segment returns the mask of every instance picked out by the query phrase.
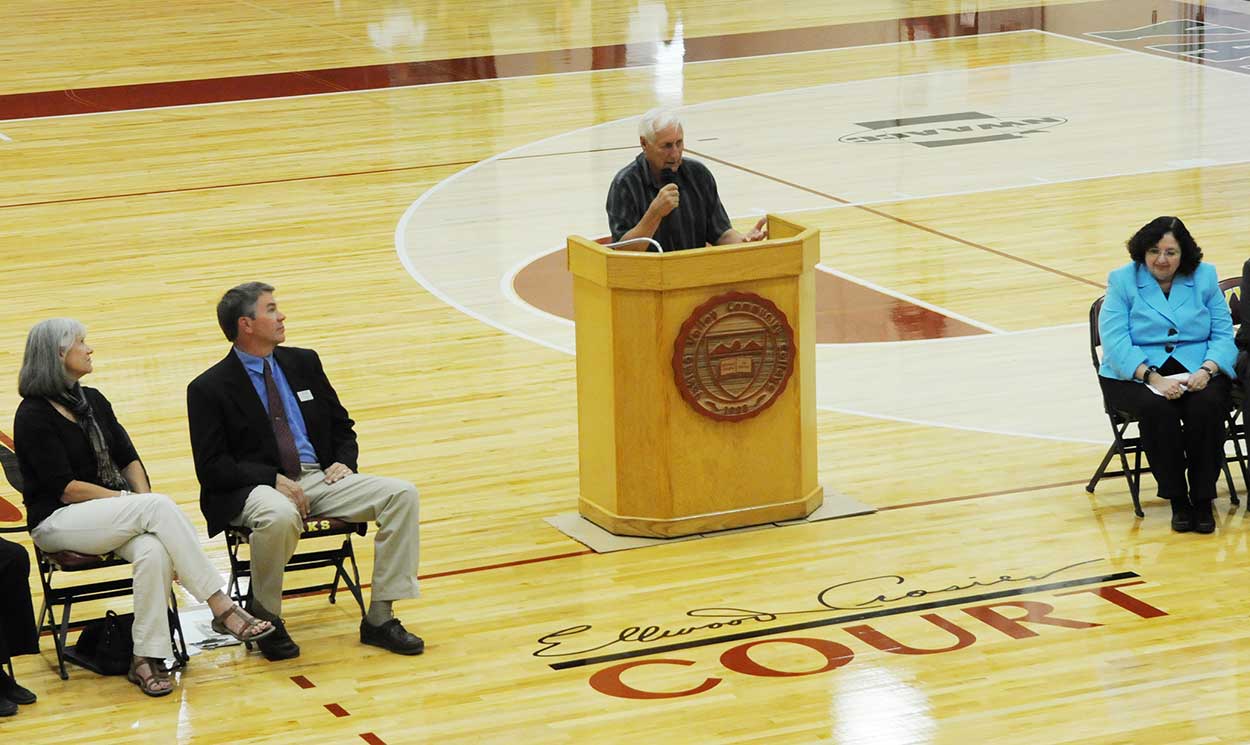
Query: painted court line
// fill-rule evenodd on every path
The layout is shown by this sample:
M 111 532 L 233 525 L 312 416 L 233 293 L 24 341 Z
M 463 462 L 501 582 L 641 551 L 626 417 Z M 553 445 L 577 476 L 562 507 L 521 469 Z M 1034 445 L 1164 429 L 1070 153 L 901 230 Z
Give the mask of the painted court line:
M 881 507 L 877 508 L 878 512 L 963 501 L 1020 493 L 1025 493 L 1088 483 L 1083 479 L 1070 481 L 1053 483 L 968 495 L 934 499 Z
M 244 187 L 319 180 L 324 179 L 362 176 L 469 165 L 477 161 L 459 161 L 398 167 L 394 168 L 302 176 L 244 182 L 185 187 L 139 192 L 88 196 L 20 203 L 0 204 L 0 209 L 74 203 L 112 199 L 152 196 Z
M 302 689 L 308 689 L 316 687 L 308 678 L 302 675 L 291 676 L 291 680 Z
M 575 325 L 572 320 L 548 312 L 531 304 L 522 298 L 515 290 L 515 281 L 518 274 L 530 265 L 565 248 L 556 248 L 539 252 L 522 259 L 504 273 L 500 281 L 500 291 L 506 299 L 514 305 L 543 319 L 571 327 Z
M 825 406 L 817 405 L 818 410 L 887 421 L 957 430 L 975 433 L 1044 440 L 1056 442 L 1107 445 L 1108 441 L 1104 439 L 1097 440 L 1093 439 L 1019 432 L 1000 429 L 970 426 L 910 417 L 899 416 L 876 412 L 869 412 L 845 407 Z
M 480 161 L 432 186 L 408 207 L 396 226 L 394 234 L 397 255 L 407 272 L 424 288 L 445 304 L 482 323 L 505 333 L 569 355 L 571 350 L 495 319 L 456 300 L 421 271 L 407 250 L 407 227 L 425 202 L 435 195 L 450 188 L 458 181 L 474 171 L 497 161 L 524 157 L 524 151 L 555 139 L 614 125 L 626 120 L 614 120 L 556 134 L 518 146 Z M 784 185 L 828 199 L 839 206 L 858 208 L 882 218 L 893 221 L 1091 286 L 1102 289 L 1101 283 L 1039 264 L 890 214 L 867 205 L 895 203 L 901 200 L 872 200 L 856 203 L 797 184 L 791 184 L 763 174 L 755 175 L 777 181 Z M 821 89 L 863 82 L 863 80 L 821 84 L 800 88 L 707 101 L 682 108 L 693 109 L 722 104 L 735 98 L 758 98 L 762 96 L 782 95 L 805 89 Z M 1090 58 L 1065 58 L 1058 60 L 1047 60 L 986 66 L 976 71 L 1005 68 L 1056 64 L 1074 62 L 1087 62 Z M 1012 189 L 1029 188 L 1037 184 L 1016 184 L 992 189 L 975 189 L 964 192 L 925 195 L 915 199 L 931 199 L 963 193 L 979 193 Z M 528 308 L 528 304 L 518 303 L 508 287 L 508 280 L 505 276 L 501 281 L 501 294 L 507 303 Z M 705 158 L 747 172 L 755 173 L 740 165 L 703 154 Z M 916 77 L 949 74 L 949 69 L 895 77 Z M 1126 175 L 1118 173 L 1071 179 L 1077 181 Z M 531 313 L 542 317 L 548 315 L 535 309 Z M 513 267 L 506 275 L 514 275 L 517 267 Z
M 1033 29 L 1038 33 L 1101 47 L 1115 49 L 1123 52 L 1157 60 L 1161 60 L 1190 65 L 1198 65 L 1204 70 L 1209 70 L 1244 77 L 1242 73 L 1226 68 L 1205 64 L 1203 60 L 1194 58 L 1184 58 L 1173 55 L 1153 54 L 1149 52 L 1122 46 L 1093 38 L 1087 38 L 1069 35 L 1042 29 Z
M 893 215 L 882 210 L 862 204 L 856 204 L 847 199 L 775 177 L 763 172 L 752 169 L 737 163 L 706 154 L 687 149 L 691 153 L 703 158 L 746 173 L 831 200 L 841 205 L 854 207 L 870 214 L 973 248 L 983 251 L 1072 280 L 1100 288 L 1105 287 L 1100 283 L 1047 266 L 955 235 L 944 231 Z M 1028 188 L 1029 184 L 1020 184 L 1016 187 Z M 933 197 L 924 196 L 919 199 L 928 199 Z
M 816 269 L 880 293 L 935 312 L 953 319 L 981 329 L 993 334 L 1008 334 L 1006 330 L 981 322 L 961 314 L 924 301 L 906 294 L 838 270 L 818 262 Z M 874 342 L 895 344 L 899 342 Z M 963 337 L 943 337 L 954 339 Z
M 12 94 L 19 96 L 37 95 L 52 96 L 59 94 L 86 107 L 94 106 L 85 98 L 102 92 L 124 89 L 149 90 L 179 86 L 235 83 L 265 77 L 273 79 L 299 79 L 301 86 L 325 86 L 326 90 L 271 95 L 241 96 L 219 100 L 212 99 L 166 104 L 145 104 L 98 110 L 16 117 L 0 117 L 8 121 L 26 121 L 161 110 L 166 110 L 307 98 L 398 91 L 439 86 L 493 83 L 504 80 L 546 79 L 565 76 L 655 69 L 659 62 L 597 69 L 583 69 L 513 74 L 452 80 L 437 80 L 378 87 L 346 88 L 332 79 L 338 73 L 356 68 L 335 68 L 249 75 L 230 77 L 107 86 L 96 88 L 41 91 L 30 94 Z M 859 45 L 837 46 L 810 49 L 685 60 L 683 66 L 690 66 L 810 54 L 818 54 L 875 47 L 919 44 L 1025 33 L 1035 29 L 1018 29 L 1009 31 L 983 33 L 967 36 L 949 36 L 910 40 L 903 39 Z M 437 67 L 456 60 L 422 60 L 379 67 Z M 574 59 L 583 48 L 558 50 L 538 54 L 553 58 Z M 700 43 L 731 37 L 692 37 L 685 41 Z M 525 53 L 498 55 L 494 58 L 526 57 Z
M 961 314 L 872 282 L 818 263 L 815 269 L 882 294 L 915 305 L 994 334 L 1005 334 L 1012 333 L 1000 328 L 986 324 Z M 524 310 L 547 320 L 569 326 L 574 326 L 574 322 L 570 319 L 555 315 L 532 305 L 520 296 L 515 289 L 515 279 L 520 272 L 530 265 L 565 248 L 561 247 L 535 253 L 519 261 L 502 276 L 500 282 L 500 291 L 509 302 Z M 899 342 L 868 342 L 893 344 Z M 946 337 L 952 339 L 961 339 L 964 337 Z M 919 340 L 920 341 L 939 341 L 944 339 L 937 340 Z

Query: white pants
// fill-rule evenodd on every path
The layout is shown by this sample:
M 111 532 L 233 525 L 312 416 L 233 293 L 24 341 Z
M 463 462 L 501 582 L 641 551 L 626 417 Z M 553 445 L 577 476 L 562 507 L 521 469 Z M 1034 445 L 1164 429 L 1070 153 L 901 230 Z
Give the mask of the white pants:
M 58 509 L 30 532 L 34 543 L 44 552 L 74 551 L 87 554 L 103 554 L 114 552 L 133 565 L 134 608 L 135 618 L 133 629 L 134 650 L 137 656 L 165 658 L 171 654 L 171 641 L 167 612 L 172 575 L 176 571 L 183 586 L 198 600 L 204 601 L 223 587 L 223 578 L 207 558 L 190 523 L 176 504 L 166 495 L 151 493 L 90 500 L 67 505 Z
M 310 515 L 339 518 L 354 522 L 377 521 L 371 597 L 376 600 L 393 600 L 417 597 L 418 539 L 418 492 L 412 484 L 398 479 L 357 474 L 351 474 L 332 484 L 324 483 L 325 473 L 315 466 L 304 465 L 299 482 L 309 500 Z M 295 550 L 304 525 L 293 502 L 271 486 L 257 486 L 250 493 L 241 512 L 232 523 L 252 529 L 250 542 L 253 602 L 271 616 L 281 617 L 283 569 Z

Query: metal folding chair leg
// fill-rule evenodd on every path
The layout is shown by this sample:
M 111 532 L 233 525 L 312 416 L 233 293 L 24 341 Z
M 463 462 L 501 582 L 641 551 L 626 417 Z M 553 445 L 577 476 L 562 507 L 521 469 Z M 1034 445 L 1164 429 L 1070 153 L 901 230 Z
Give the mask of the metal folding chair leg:
M 1086 487 L 1086 490 L 1089 494 L 1094 492 L 1097 484 L 1105 474 L 1107 467 L 1112 459 L 1117 453 L 1117 446 L 1113 444 L 1107 448 L 1106 454 L 1094 473 Z
M 1125 433 L 1132 421 L 1117 421 L 1113 416 L 1109 415 L 1113 432 L 1113 441 L 1086 487 L 1087 493 L 1093 493 L 1098 482 L 1105 477 L 1123 476 L 1128 484 L 1134 507 L 1134 512 L 1137 517 L 1145 517 L 1140 502 L 1140 480 L 1143 469 L 1141 465 L 1141 446 L 1138 438 L 1125 438 Z M 1111 460 L 1118 455 L 1122 466 L 1120 471 L 1108 471 Z M 1134 456 L 1134 465 L 1130 468 L 1127 455 L 1131 451 Z

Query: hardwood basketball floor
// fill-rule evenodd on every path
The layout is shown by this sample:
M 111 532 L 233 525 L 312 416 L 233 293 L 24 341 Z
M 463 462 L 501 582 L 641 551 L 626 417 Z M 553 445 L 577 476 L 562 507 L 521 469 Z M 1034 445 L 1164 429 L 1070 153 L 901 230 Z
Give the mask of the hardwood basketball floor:
M 1109 439 L 1087 353 L 1086 315 L 1133 229 L 1160 213 L 1183 216 L 1222 276 L 1235 276 L 1248 254 L 1250 65 L 1236 49 L 1250 38 L 1250 7 L 1240 2 L 969 2 L 827 3 L 644 2 L 314 3 L 273 0 L 210 3 L 8 2 L 0 103 L 0 232 L 8 313 L 0 317 L 0 429 L 9 433 L 25 331 L 40 318 L 69 315 L 87 323 L 97 371 L 85 381 L 108 394 L 154 478 L 202 529 L 185 419 L 185 383 L 227 351 L 212 310 L 224 288 L 255 278 L 277 285 L 291 345 L 315 347 L 358 425 L 362 471 L 411 479 L 422 491 L 422 598 L 396 608 L 428 645 L 424 656 L 402 659 L 359 644 L 354 607 L 312 595 L 287 602 L 288 625 L 305 654 L 274 665 L 238 646 L 197 653 L 171 697 L 150 701 L 122 678 L 55 674 L 51 640 L 15 666 L 41 701 L 0 724 L 3 742 L 386 743 L 1240 743 L 1250 741 L 1241 670 L 1250 652 L 1243 581 L 1249 528 L 1221 491 L 1216 535 L 1174 535 L 1148 476 L 1142 489 L 1146 518 L 1135 519 L 1122 478 L 1083 490 Z M 578 235 L 606 234 L 602 203 L 610 174 L 634 156 L 634 116 L 655 104 L 682 106 L 690 148 L 711 166 L 736 225 L 771 211 L 820 228 L 829 333 L 862 336 L 817 347 L 821 482 L 879 508 L 871 515 L 595 555 L 543 521 L 575 508 L 578 493 L 575 367 L 568 321 L 525 307 L 509 278 Z M 913 141 L 866 141 L 863 123 L 974 113 L 1002 122 L 1034 118 L 1037 130 L 1011 139 L 928 148 Z M 204 537 L 206 551 L 225 570 L 224 543 Z M 368 538 L 356 543 L 367 579 L 373 552 Z

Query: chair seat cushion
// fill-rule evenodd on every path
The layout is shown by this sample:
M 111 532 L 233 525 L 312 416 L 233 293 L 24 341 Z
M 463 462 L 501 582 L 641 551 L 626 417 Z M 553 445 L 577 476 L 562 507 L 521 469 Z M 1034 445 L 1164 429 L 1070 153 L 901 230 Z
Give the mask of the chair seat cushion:
M 304 522 L 304 535 L 321 535 L 344 534 L 354 532 L 365 534 L 365 524 L 351 522 L 338 517 L 308 516 Z
M 338 517 L 318 516 L 308 516 L 304 521 L 302 536 L 341 535 L 351 533 L 365 535 L 367 531 L 367 525 L 363 523 L 356 523 Z M 238 526 L 228 526 L 227 531 L 244 537 L 250 536 L 251 532 L 249 528 Z
M 73 551 L 62 551 L 60 552 L 48 552 L 44 554 L 48 559 L 64 571 L 75 571 L 95 568 L 123 562 L 123 560 L 111 553 L 106 555 L 86 554 Z

